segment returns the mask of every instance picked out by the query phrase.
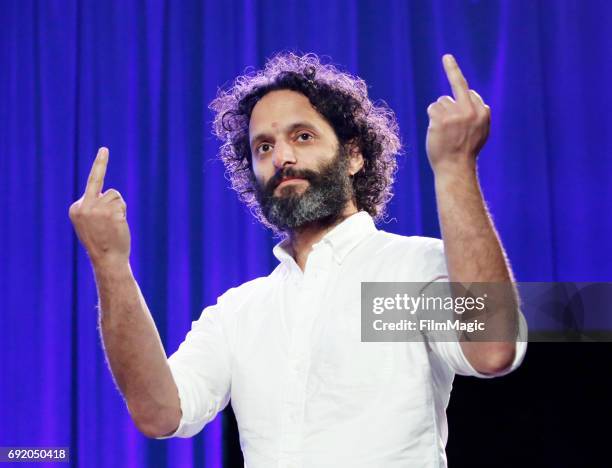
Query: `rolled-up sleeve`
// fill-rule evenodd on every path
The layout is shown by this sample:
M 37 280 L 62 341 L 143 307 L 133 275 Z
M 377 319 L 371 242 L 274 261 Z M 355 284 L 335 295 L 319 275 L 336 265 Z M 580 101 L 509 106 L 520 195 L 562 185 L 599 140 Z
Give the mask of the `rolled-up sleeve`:
M 222 295 L 216 305 L 205 308 L 198 320 L 192 323 L 192 327 L 177 351 L 168 358 L 168 363 L 178 390 L 182 415 L 179 426 L 175 432 L 159 439 L 174 437 L 193 437 L 226 406 L 230 398 L 231 376 L 231 363 L 230 346 L 223 320 L 227 305 Z
M 434 351 L 444 360 L 454 373 L 461 375 L 478 377 L 483 378 L 490 378 L 499 377 L 508 374 L 520 366 L 526 353 L 528 332 L 527 324 L 524 316 L 522 312 L 518 311 L 519 324 L 514 359 L 511 366 L 500 373 L 492 375 L 480 373 L 473 367 L 465 355 L 459 341 L 431 341 L 430 345 Z
M 479 373 L 471 364 L 465 355 L 459 340 L 448 340 L 448 334 L 443 335 L 447 338 L 436 339 L 437 332 L 427 333 L 428 345 L 449 367 L 455 374 L 485 378 L 490 378 L 502 376 L 508 374 L 520 366 L 526 354 L 528 337 L 528 328 L 526 320 L 520 308 L 517 312 L 518 316 L 518 329 L 515 344 L 515 355 L 511 366 L 502 372 L 492 375 Z M 428 265 L 431 269 L 426 273 L 429 277 L 428 285 L 422 293 L 427 296 L 431 285 L 436 285 L 435 291 L 439 294 L 442 287 L 445 291 L 443 297 L 451 296 L 450 286 L 445 287 L 449 280 L 444 254 L 444 246 L 441 240 L 431 241 L 431 247 L 427 252 Z M 454 317 L 453 311 L 448 311 L 450 320 Z

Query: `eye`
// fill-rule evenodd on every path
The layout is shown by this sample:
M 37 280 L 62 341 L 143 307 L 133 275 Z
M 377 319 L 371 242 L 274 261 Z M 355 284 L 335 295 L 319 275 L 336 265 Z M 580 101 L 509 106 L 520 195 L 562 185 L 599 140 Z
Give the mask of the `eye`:
M 302 132 L 298 134 L 296 139 L 299 141 L 307 141 L 314 138 L 312 135 L 306 132 Z
M 267 152 L 271 150 L 272 146 L 268 143 L 263 143 L 259 145 L 258 145 L 256 149 L 256 153 L 259 154 L 267 153 Z

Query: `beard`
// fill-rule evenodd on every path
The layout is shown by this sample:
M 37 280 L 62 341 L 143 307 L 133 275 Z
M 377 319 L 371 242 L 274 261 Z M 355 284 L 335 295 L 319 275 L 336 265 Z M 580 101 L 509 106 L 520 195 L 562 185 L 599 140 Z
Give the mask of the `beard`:
M 316 224 L 322 227 L 330 226 L 340 219 L 347 203 L 353 195 L 352 183 L 348 171 L 348 157 L 343 149 L 338 149 L 334 157 L 330 162 L 320 166 L 318 171 L 288 167 L 280 170 L 265 184 L 256 181 L 255 196 L 261 208 L 262 214 L 269 223 L 281 231 L 294 231 L 312 224 Z M 309 182 L 302 194 L 294 185 L 282 187 L 278 196 L 273 193 L 285 177 L 302 178 Z

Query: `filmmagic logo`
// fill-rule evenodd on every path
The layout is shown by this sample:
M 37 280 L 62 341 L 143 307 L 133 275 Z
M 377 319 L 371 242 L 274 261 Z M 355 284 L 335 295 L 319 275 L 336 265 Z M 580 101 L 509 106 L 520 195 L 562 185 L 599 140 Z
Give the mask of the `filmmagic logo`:
M 395 322 L 386 322 L 380 319 L 372 321 L 373 329 L 377 331 L 419 331 L 423 332 L 428 331 L 460 331 L 470 333 L 477 331 L 484 331 L 486 327 L 484 323 L 475 319 L 471 321 L 466 321 L 458 319 L 453 320 L 449 319 L 441 322 L 436 320 L 424 319 L 418 320 L 418 329 L 417 324 L 414 320 L 403 319 Z

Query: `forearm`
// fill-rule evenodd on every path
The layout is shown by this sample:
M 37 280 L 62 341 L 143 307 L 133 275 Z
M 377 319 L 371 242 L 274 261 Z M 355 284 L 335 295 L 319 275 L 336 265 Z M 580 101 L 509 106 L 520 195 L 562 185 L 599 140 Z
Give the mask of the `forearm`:
M 107 359 L 114 378 L 127 403 L 132 418 L 142 432 L 150 436 L 160 436 L 172 432 L 178 425 L 181 415 L 177 389 L 170 371 L 162 344 L 156 327 L 128 262 L 94 265 L 94 269 L 100 302 L 99 327 Z
M 448 270 L 451 281 L 466 282 L 504 282 L 512 280 L 512 275 L 501 244 L 485 205 L 475 170 L 466 168 L 457 174 L 442 174 L 435 177 L 435 185 L 437 204 L 440 226 L 445 249 Z
M 513 276 L 501 243 L 488 212 L 482 196 L 475 169 L 471 168 L 436 176 L 436 194 L 441 229 L 450 281 L 460 283 L 490 283 L 478 286 L 477 294 L 487 294 L 487 308 L 484 315 L 485 330 L 477 333 L 477 341 L 470 342 L 462 340 L 461 345 L 467 358 L 477 370 L 486 373 L 497 373 L 512 363 L 515 351 L 515 340 L 518 324 L 518 299 L 513 283 Z M 463 319 L 469 319 L 469 314 L 464 314 Z

